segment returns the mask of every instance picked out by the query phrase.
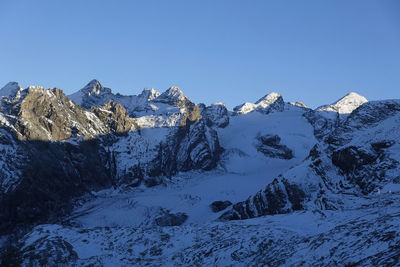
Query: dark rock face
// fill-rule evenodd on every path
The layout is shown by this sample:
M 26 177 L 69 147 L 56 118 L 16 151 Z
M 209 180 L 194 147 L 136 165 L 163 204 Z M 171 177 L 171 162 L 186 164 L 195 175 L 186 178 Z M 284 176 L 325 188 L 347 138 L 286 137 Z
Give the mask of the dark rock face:
M 308 110 L 310 111 L 305 112 L 303 116 L 307 119 L 314 129 L 314 135 L 317 139 L 322 140 L 328 136 L 335 128 L 339 126 L 340 119 L 338 113 L 325 111 L 324 112 L 312 110 Z M 325 116 L 323 115 L 325 112 Z
M 184 213 L 175 213 L 177 214 L 170 213 L 166 213 L 166 214 L 162 216 L 155 219 L 155 223 L 159 226 L 165 227 L 166 226 L 177 226 L 181 225 L 187 220 L 188 216 Z
M 0 200 L 1 198 L 1 193 L 6 193 L 18 184 L 19 177 L 23 168 L 24 163 L 27 159 L 27 155 L 25 149 L 20 145 L 19 141 L 14 139 L 10 132 L 9 132 L 4 129 L 0 128 L 0 192 Z
M 203 104 L 199 105 L 201 111 L 201 115 L 206 122 L 206 125 L 210 127 L 215 126 L 220 128 L 224 128 L 229 125 L 229 116 L 228 111 L 225 105 L 223 104 L 219 104 L 217 103 L 207 107 Z
M 356 131 L 374 127 L 381 122 L 389 118 L 394 116 L 400 112 L 400 102 L 395 100 L 388 100 L 384 101 L 369 102 L 364 104 L 355 110 L 350 114 L 348 116 L 344 122 L 336 125 L 334 129 L 327 137 L 327 142 L 334 146 L 342 146 L 346 144 L 351 140 L 353 135 Z
M 144 184 L 148 187 L 152 187 L 158 185 L 162 183 L 162 179 L 161 179 L 158 177 L 147 177 L 149 178 L 144 178 Z
M 0 196 L 0 233 L 11 230 L 17 227 L 43 221 L 52 220 L 70 211 L 72 207 L 70 201 L 74 197 L 76 197 L 94 190 L 98 190 L 112 186 L 113 180 L 111 160 L 108 153 L 101 147 L 99 140 L 83 141 L 77 145 L 73 145 L 69 143 L 54 143 L 38 141 L 34 142 L 25 142 L 21 144 L 26 152 L 26 163 L 22 167 L 22 173 L 18 183 L 13 189 Z
M 229 201 L 215 201 L 213 202 L 212 202 L 210 206 L 213 212 L 219 212 L 225 209 L 231 205 L 233 204 Z
M 370 164 L 376 160 L 376 155 L 371 154 L 363 150 L 353 146 L 352 146 L 333 152 L 332 157 L 332 163 L 340 168 L 343 172 L 348 173 L 353 172 L 360 169 L 364 165 Z
M 320 148 L 317 144 L 313 146 L 309 153 L 308 158 L 313 159 L 311 160 L 315 160 L 321 155 L 322 151 L 321 153 Z
M 169 177 L 178 172 L 179 171 L 187 171 L 193 169 L 197 169 L 210 170 L 216 166 L 221 152 L 217 134 L 213 129 L 206 127 L 203 120 L 197 120 L 197 121 L 175 129 L 175 133 L 168 138 L 167 143 L 160 144 L 158 154 L 149 166 L 149 169 L 144 172 L 151 177 L 162 175 Z
M 252 218 L 266 215 L 281 214 L 303 209 L 303 203 L 306 199 L 306 194 L 298 185 L 289 183 L 286 179 L 280 177 L 279 179 L 275 179 L 272 183 L 267 186 L 265 190 L 259 192 L 245 201 L 234 204 L 231 209 L 220 216 L 220 219 L 225 220 L 235 220 Z
M 49 239 L 40 239 L 29 246 L 20 253 L 23 254 L 24 260 L 30 262 L 34 266 L 51 266 L 68 265 L 74 262 L 78 259 L 77 253 L 73 250 L 73 246 L 69 243 L 64 240 L 60 237 Z
M 258 136 L 256 146 L 257 150 L 269 157 L 285 159 L 289 159 L 293 158 L 293 152 L 287 146 L 280 144 L 281 138 L 277 135 L 265 135 L 263 136 Z
M 396 143 L 395 141 L 391 140 L 389 141 L 385 141 L 373 143 L 372 142 L 371 146 L 374 150 L 374 151 L 378 153 L 383 151 L 385 149 L 390 147 Z
M 368 150 L 364 148 L 351 146 L 332 152 L 332 163 L 337 166 L 349 182 L 358 186 L 363 194 L 368 194 L 375 190 L 379 185 L 379 183 L 388 179 L 385 174 L 389 171 L 396 169 L 399 163 L 388 155 L 385 150 L 393 145 L 393 141 L 384 141 L 371 144 L 372 149 Z
M 360 129 L 371 126 L 400 112 L 400 105 L 399 101 L 393 100 L 388 100 L 384 101 L 370 102 L 364 104 L 352 112 L 349 116 L 345 123 L 344 127 L 353 129 Z
M 198 120 L 186 128 L 181 128 L 178 130 L 185 130 L 186 132 L 179 144 L 177 155 L 177 164 L 178 170 L 185 171 L 192 169 L 200 169 L 209 170 L 215 167 L 218 161 L 220 149 L 217 133 L 213 130 L 205 126 L 204 122 L 202 120 Z

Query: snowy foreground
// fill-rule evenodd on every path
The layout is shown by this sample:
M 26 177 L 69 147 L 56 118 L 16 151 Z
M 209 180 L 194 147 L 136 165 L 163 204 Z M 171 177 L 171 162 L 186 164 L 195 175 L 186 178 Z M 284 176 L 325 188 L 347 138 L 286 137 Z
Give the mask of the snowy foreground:
M 208 177 L 193 174 L 192 178 L 175 177 L 182 180 L 171 188 L 162 186 L 151 191 L 136 189 L 123 192 L 108 190 L 98 193 L 95 198 L 76 210 L 72 216 L 60 224 L 39 225 L 21 240 L 27 265 L 34 263 L 40 264 L 72 263 L 84 266 L 90 265 L 119 266 L 139 265 L 162 266 L 197 265 L 201 266 L 258 265 L 274 266 L 279 265 L 314 265 L 325 266 L 346 265 L 379 266 L 399 264 L 399 246 L 400 208 L 397 204 L 400 200 L 400 194 L 394 193 L 354 200 L 354 206 L 350 209 L 334 211 L 300 211 L 289 214 L 269 216 L 241 221 L 219 222 L 215 220 L 218 216 L 201 204 L 205 200 L 198 194 L 201 187 L 210 183 L 214 175 L 222 180 L 218 173 L 210 173 Z M 155 217 L 162 213 L 161 207 L 176 211 L 187 211 L 190 219 L 181 226 L 160 227 L 151 223 Z M 228 195 L 234 192 L 229 187 L 220 189 Z M 197 183 L 197 179 L 204 179 L 205 183 Z
M 270 93 L 254 103 L 247 102 L 229 111 L 222 102 L 208 106 L 191 102 L 176 86 L 162 93 L 153 89 L 131 96 L 117 95 L 94 79 L 82 89 L 68 97 L 60 89 L 36 87 L 22 88 L 16 83 L 10 83 L 0 91 L 0 150 L 3 156 L 0 161 L 0 265 L 45 266 L 379 266 L 400 266 L 400 100 L 369 101 L 355 93 L 350 93 L 336 102 L 313 110 L 299 102 L 286 103 L 278 93 Z

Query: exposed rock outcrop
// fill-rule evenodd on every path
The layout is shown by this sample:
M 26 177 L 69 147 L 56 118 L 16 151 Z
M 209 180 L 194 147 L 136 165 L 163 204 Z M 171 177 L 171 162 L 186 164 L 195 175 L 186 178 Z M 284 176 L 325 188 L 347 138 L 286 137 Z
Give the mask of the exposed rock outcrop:
M 269 157 L 275 158 L 288 159 L 286 160 L 293 158 L 293 152 L 287 146 L 280 143 L 281 139 L 278 135 L 268 135 L 260 136 L 260 135 L 256 138 L 257 142 L 255 145 L 258 151 L 264 154 Z
M 219 212 L 223 210 L 224 210 L 231 205 L 233 204 L 229 201 L 215 201 L 210 204 L 210 206 L 212 211 L 215 212 Z
M 221 150 L 218 139 L 217 133 L 212 129 L 206 126 L 203 120 L 199 120 L 195 122 L 184 126 L 175 128 L 173 132 L 168 138 L 166 142 L 161 143 L 158 147 L 158 151 L 157 155 L 152 161 L 150 168 L 147 172 L 149 176 L 153 176 L 164 175 L 168 177 L 180 171 L 187 171 L 193 169 L 198 169 L 209 170 L 215 167 L 217 164 Z
M 128 113 L 122 105 L 114 102 L 110 100 L 102 106 L 94 107 L 91 108 L 91 112 L 95 114 L 103 123 L 105 125 L 109 128 L 111 132 L 119 134 L 134 130 L 138 130 L 140 128 L 137 124 L 135 119 L 129 117 Z
M 162 216 L 155 219 L 155 221 L 156 225 L 164 227 L 167 226 L 177 226 L 181 225 L 187 220 L 188 216 L 184 213 L 179 212 L 175 214 L 167 212 L 167 213 Z
M 226 107 L 223 103 L 216 103 L 206 107 L 203 103 L 199 105 L 201 111 L 201 115 L 206 122 L 207 126 L 211 127 L 214 126 L 221 128 L 225 128 L 229 123 L 229 116 L 228 111 Z
M 379 188 L 379 185 L 385 182 L 392 182 L 395 177 L 389 178 L 387 174 L 394 171 L 399 165 L 398 161 L 390 157 L 390 155 L 385 151 L 395 143 L 391 141 L 385 141 L 371 144 L 371 148 L 367 150 L 364 148 L 351 146 L 336 150 L 332 154 L 332 163 L 340 169 L 342 175 L 346 177 L 349 181 L 351 183 L 358 186 L 363 194 L 368 194 Z
M 72 207 L 70 200 L 85 193 L 110 187 L 114 182 L 112 160 L 109 153 L 103 149 L 99 140 L 89 140 L 75 144 L 67 142 L 50 142 L 40 141 L 20 142 L 19 144 L 23 149 L 26 160 L 22 165 L 18 182 L 9 190 L 0 196 L 0 233 L 11 230 L 17 227 L 54 219 L 70 211 Z
M 303 209 L 303 204 L 306 199 L 306 194 L 298 185 L 289 183 L 286 179 L 279 177 L 266 187 L 266 189 L 259 192 L 245 201 L 234 204 L 231 209 L 220 216 L 220 220 L 235 220 L 252 218 L 266 215 L 281 214 Z

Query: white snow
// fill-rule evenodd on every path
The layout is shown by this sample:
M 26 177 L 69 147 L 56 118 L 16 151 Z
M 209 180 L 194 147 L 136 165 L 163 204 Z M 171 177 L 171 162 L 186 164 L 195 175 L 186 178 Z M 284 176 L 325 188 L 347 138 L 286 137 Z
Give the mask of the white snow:
M 360 106 L 368 101 L 366 98 L 354 92 L 350 92 L 345 96 L 334 103 L 329 105 L 322 106 L 316 109 L 317 111 L 321 111 L 336 112 L 340 114 L 349 114 Z
M 255 104 L 247 102 L 241 105 L 234 108 L 234 111 L 238 113 L 239 114 L 246 114 L 251 112 L 257 109 L 264 109 L 266 108 L 275 102 L 280 98 L 282 98 L 283 97 L 279 94 L 274 92 L 271 93 L 266 95 L 257 101 Z

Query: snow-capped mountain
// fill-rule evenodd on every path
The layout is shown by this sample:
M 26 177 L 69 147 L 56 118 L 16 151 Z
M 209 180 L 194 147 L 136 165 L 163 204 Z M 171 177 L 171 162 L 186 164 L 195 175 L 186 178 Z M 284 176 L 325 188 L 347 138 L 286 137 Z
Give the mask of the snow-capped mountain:
M 246 114 L 253 111 L 259 111 L 264 113 L 268 113 L 272 111 L 282 111 L 284 106 L 284 102 L 282 96 L 279 94 L 274 92 L 269 94 L 268 94 L 261 98 L 255 103 L 251 103 L 247 102 L 234 108 L 234 112 L 238 114 Z
M 349 114 L 363 104 L 367 102 L 368 102 L 366 98 L 354 92 L 351 92 L 345 96 L 334 103 L 329 105 L 325 105 L 318 108 L 317 107 L 317 111 L 325 111 L 336 112 L 340 114 Z
M 103 87 L 99 81 L 94 79 L 95 80 L 90 81 L 87 85 L 80 90 L 68 96 L 72 100 L 79 105 L 87 109 L 89 109 L 94 106 L 98 106 L 103 105 L 110 100 L 122 104 L 128 112 L 128 113 L 133 114 L 134 111 L 139 110 L 146 109 L 148 102 L 160 96 L 160 93 L 154 89 L 145 89 L 138 95 L 133 95 L 127 96 L 119 94 L 114 94 L 110 88 Z
M 253 103 L 245 103 L 229 111 L 222 102 L 208 106 L 194 103 L 175 85 L 162 93 L 146 89 L 138 95 L 123 96 L 93 80 L 76 93 L 66 96 L 60 89 L 31 86 L 25 89 L 13 82 L 0 89 L 0 237 L 1 265 L 40 266 L 44 265 L 107 266 L 151 265 L 156 266 L 194 265 L 235 266 L 249 265 L 253 266 L 334 266 L 339 265 L 394 266 L 399 264 L 399 208 L 395 205 L 400 195 L 400 100 L 369 101 L 354 92 L 331 104 L 313 110 L 299 102 L 286 102 L 280 94 L 270 93 Z
M 68 97 L 79 105 L 85 108 L 89 108 L 92 106 L 97 106 L 105 104 L 108 100 L 112 100 L 115 96 L 110 88 L 104 88 L 98 80 L 93 79 L 84 87 L 80 90 L 68 96 Z
M 18 92 L 22 90 L 22 89 L 18 83 L 16 82 L 8 82 L 4 87 L 0 89 L 0 97 L 4 98 L 6 97 L 15 96 Z

